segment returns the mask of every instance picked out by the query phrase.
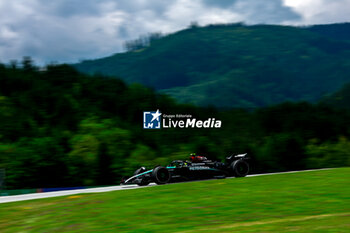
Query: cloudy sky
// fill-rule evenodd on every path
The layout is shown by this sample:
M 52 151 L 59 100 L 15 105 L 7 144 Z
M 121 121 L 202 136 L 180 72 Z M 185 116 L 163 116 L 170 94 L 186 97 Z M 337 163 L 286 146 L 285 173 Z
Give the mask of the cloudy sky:
M 340 22 L 350 22 L 350 0 L 221 0 L 50 0 L 0 0 L 0 62 L 7 62 L 13 59 L 19 59 L 23 56 L 32 56 L 37 63 L 43 64 L 53 62 L 76 62 L 82 59 L 88 59 L 106 56 L 123 51 L 123 43 L 127 40 L 133 39 L 151 32 L 170 33 L 187 27 L 190 23 L 195 21 L 202 25 L 218 23 L 245 22 L 249 24 L 257 24 L 261 23 L 299 25 L 320 24 Z

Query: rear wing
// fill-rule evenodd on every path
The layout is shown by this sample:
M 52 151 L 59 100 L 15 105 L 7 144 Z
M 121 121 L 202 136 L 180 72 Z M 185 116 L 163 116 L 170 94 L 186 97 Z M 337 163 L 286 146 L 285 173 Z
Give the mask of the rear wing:
M 249 159 L 249 156 L 248 158 L 247 153 L 243 153 L 245 154 L 236 154 L 238 155 L 233 154 L 227 157 L 226 158 L 226 163 L 230 163 L 234 161 L 234 160 L 243 159 Z
M 247 153 L 243 153 L 245 154 L 239 154 L 234 156 L 234 158 L 245 158 L 247 155 Z

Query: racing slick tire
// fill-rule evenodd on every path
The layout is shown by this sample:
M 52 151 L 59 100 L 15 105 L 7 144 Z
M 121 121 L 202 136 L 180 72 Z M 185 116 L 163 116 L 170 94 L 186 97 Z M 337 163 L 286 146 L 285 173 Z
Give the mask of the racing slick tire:
M 159 184 L 164 184 L 168 183 L 171 177 L 170 178 L 170 174 L 167 168 L 160 166 L 158 166 L 154 168 L 152 174 L 153 179 L 156 184 L 161 185 Z
M 230 165 L 232 175 L 236 177 L 244 177 L 249 173 L 250 167 L 249 169 L 249 164 L 243 160 L 237 160 L 233 162 L 232 161 L 231 167 Z

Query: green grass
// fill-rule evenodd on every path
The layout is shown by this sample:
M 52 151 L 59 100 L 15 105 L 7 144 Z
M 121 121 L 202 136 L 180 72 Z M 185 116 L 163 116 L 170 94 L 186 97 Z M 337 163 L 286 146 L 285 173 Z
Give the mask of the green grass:
M 314 171 L 235 179 L 215 180 L 167 185 L 135 190 L 127 190 L 95 194 L 88 194 L 2 204 L 0 204 L 0 232 L 85 232 L 89 231 L 114 232 L 235 232 L 349 232 L 350 226 L 350 168 L 339 169 Z

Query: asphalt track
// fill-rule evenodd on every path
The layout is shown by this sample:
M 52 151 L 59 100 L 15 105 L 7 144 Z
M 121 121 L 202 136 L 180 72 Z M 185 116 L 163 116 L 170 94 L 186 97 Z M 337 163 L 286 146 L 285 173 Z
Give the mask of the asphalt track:
M 157 185 L 154 183 L 152 183 L 147 186 L 129 185 L 124 185 L 112 186 L 96 188 L 80 189 L 74 190 L 58 191 L 42 193 L 24 194 L 20 195 L 4 196 L 0 197 L 0 203 L 6 203 L 13 202 L 30 200 L 46 198 L 63 196 L 80 194 L 89 193 L 96 193 L 114 191 L 127 190 L 131 189 L 146 188 L 151 187 Z M 248 175 L 247 177 L 263 176 L 268 175 L 284 174 L 288 173 L 307 172 L 312 171 L 329 169 L 330 168 L 326 168 L 324 169 L 318 169 L 308 170 L 294 171 L 284 172 L 272 173 L 256 174 Z M 197 181 L 191 181 L 194 182 L 199 182 Z

